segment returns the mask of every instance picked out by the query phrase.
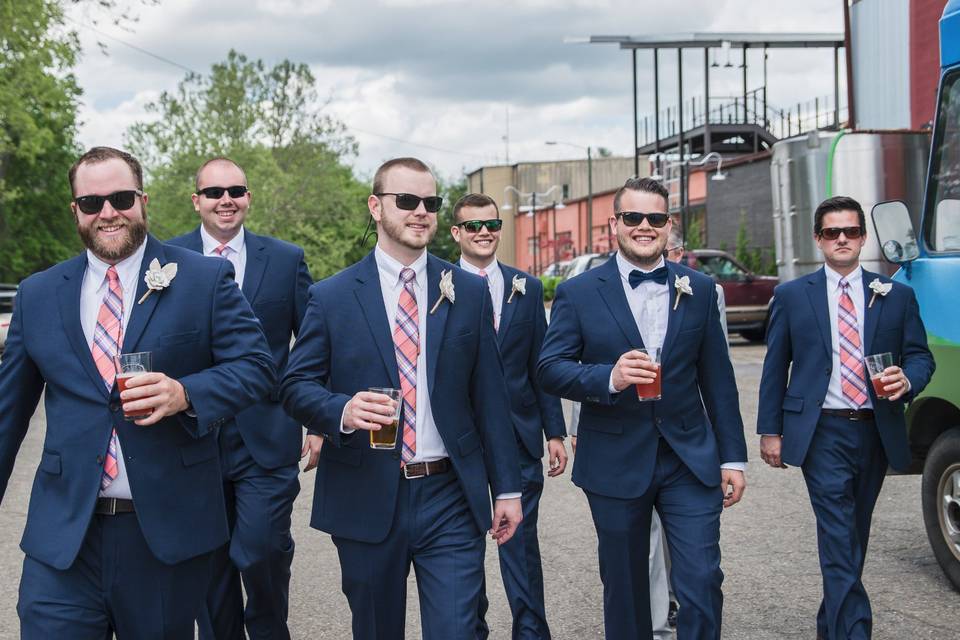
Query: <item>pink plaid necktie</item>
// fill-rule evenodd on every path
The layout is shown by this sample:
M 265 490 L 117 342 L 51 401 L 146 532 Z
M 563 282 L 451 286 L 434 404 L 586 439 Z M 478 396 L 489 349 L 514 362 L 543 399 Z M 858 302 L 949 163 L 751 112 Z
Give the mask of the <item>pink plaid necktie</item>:
M 489 290 L 490 284 L 487 273 L 484 269 L 479 270 L 479 275 L 487 285 Z M 498 331 L 499 322 L 496 314 L 496 310 L 494 308 L 494 321 L 495 331 Z M 491 299 L 493 294 L 491 289 Z
M 867 399 L 867 392 L 856 309 L 849 294 L 849 283 L 845 280 L 840 281 L 841 292 L 838 308 L 838 321 L 839 345 L 841 369 L 841 387 L 843 396 L 855 409 L 860 407 Z
M 108 288 L 98 313 L 91 349 L 96 366 L 108 390 L 112 390 L 116 374 L 114 356 L 120 353 L 122 345 L 123 294 L 116 268 L 110 265 L 106 273 Z M 117 434 L 115 428 L 111 434 L 101 478 L 101 489 L 108 488 L 118 475 L 117 446 Z
M 219 256 L 225 257 L 225 258 L 229 256 L 229 252 L 231 248 L 225 243 L 221 243 L 221 244 L 217 246 L 213 251 Z
M 416 452 L 416 398 L 417 364 L 420 343 L 419 338 L 418 310 L 413 285 L 416 275 L 413 269 L 405 268 L 399 273 L 403 286 L 398 305 L 393 336 L 403 399 L 403 427 L 401 464 L 405 464 L 413 458 Z

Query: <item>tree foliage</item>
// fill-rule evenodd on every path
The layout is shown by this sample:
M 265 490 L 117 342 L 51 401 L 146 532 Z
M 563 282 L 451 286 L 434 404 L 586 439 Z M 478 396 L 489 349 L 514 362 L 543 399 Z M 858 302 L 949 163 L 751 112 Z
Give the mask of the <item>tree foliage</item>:
M 74 254 L 80 247 L 72 215 L 67 205 L 71 197 L 66 174 L 77 155 L 76 130 L 76 101 L 81 92 L 70 70 L 75 62 L 79 47 L 76 35 L 63 29 L 63 15 L 58 2 L 39 0 L 28 2 L 0 1 L 0 281 L 15 281 Z
M 187 74 L 174 92 L 166 92 L 146 108 L 156 119 L 133 125 L 127 132 L 127 146 L 144 163 L 150 200 L 149 214 L 152 231 L 163 239 L 185 232 L 199 223 L 189 198 L 195 187 L 195 171 L 205 160 L 217 156 L 228 156 L 244 168 L 253 197 L 247 224 L 250 229 L 302 245 L 314 278 L 327 276 L 360 258 L 365 250 L 356 243 L 365 225 L 368 187 L 357 180 L 345 160 L 355 153 L 355 144 L 341 124 L 323 113 L 314 77 L 306 65 L 285 60 L 271 67 L 231 50 L 226 60 L 213 66 L 209 75 Z
M 438 177 L 438 194 L 442 196 L 444 204 L 438 215 L 438 227 L 435 237 L 428 247 L 429 251 L 435 255 L 450 262 L 459 261 L 460 251 L 459 247 L 453 239 L 450 229 L 454 223 L 453 218 L 453 208 L 456 202 L 467 193 L 467 183 L 464 176 L 457 180 L 448 180 Z

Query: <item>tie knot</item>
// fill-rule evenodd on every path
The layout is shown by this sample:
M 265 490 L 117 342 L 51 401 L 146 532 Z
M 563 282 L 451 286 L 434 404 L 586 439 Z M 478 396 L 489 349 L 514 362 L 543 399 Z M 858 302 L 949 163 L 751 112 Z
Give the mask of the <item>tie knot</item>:
M 106 278 L 110 286 L 118 285 L 119 279 L 117 271 L 115 266 L 110 266 L 106 273 Z
M 218 255 L 226 257 L 231 249 L 226 243 L 222 243 L 213 250 Z
M 416 274 L 414 270 L 410 268 L 403 268 L 400 272 L 400 279 L 404 284 L 408 284 L 413 282 L 416 278 Z
M 840 279 L 839 284 L 840 288 L 845 292 L 847 291 L 850 286 L 849 282 L 845 279 Z
M 666 267 L 664 266 L 649 272 L 643 272 L 639 270 L 634 270 L 630 272 L 628 279 L 630 286 L 635 289 L 639 284 L 645 281 L 651 281 L 662 285 L 666 284 L 668 275 Z
M 482 268 L 479 272 L 479 276 L 485 279 L 487 278 L 487 274 L 485 270 L 483 269 Z

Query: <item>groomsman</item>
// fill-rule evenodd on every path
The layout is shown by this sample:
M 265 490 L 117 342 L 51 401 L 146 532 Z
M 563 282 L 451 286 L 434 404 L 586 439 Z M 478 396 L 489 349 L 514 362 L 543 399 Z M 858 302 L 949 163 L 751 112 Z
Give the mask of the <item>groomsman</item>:
M 498 261 L 496 256 L 502 222 L 495 200 L 484 194 L 467 194 L 454 205 L 451 233 L 461 250 L 460 267 L 483 278 L 490 292 L 498 344 L 503 362 L 510 399 L 511 414 L 519 451 L 522 486 L 523 519 L 513 539 L 499 549 L 501 573 L 513 618 L 512 637 L 516 639 L 551 638 L 545 612 L 543 575 L 537 532 L 538 509 L 543 487 L 543 467 L 544 441 L 546 437 L 551 477 L 559 476 L 566 468 L 567 456 L 563 441 L 566 431 L 560 400 L 543 392 L 536 379 L 536 366 L 547 325 L 543 301 L 543 288 L 539 279 Z M 485 590 L 481 595 L 479 636 L 486 637 L 488 630 L 484 619 L 488 603 Z
M 294 347 L 280 391 L 286 410 L 310 431 L 327 439 L 319 457 L 311 526 L 331 534 L 340 558 L 342 587 L 353 613 L 353 638 L 367 640 L 404 639 L 407 576 L 412 562 L 416 571 L 424 638 L 442 640 L 475 638 L 484 570 L 485 529 L 502 545 L 511 539 L 522 517 L 519 462 L 490 298 L 483 280 L 429 254 L 425 248 L 435 234 L 441 202 L 430 168 L 414 157 L 390 160 L 377 169 L 367 204 L 377 228 L 377 247 L 358 263 L 312 286 L 300 337 Z M 370 388 L 398 389 L 400 416 L 393 448 L 371 448 L 371 433 L 394 424 L 395 400 Z M 493 520 L 490 516 L 491 491 L 495 498 Z
M 301 426 L 286 414 L 279 402 L 279 389 L 275 386 L 267 397 L 236 416 L 235 425 L 220 430 L 218 437 L 231 540 L 215 554 L 206 611 L 200 622 L 200 636 L 205 640 L 244 639 L 244 627 L 250 637 L 289 638 L 287 624 L 290 571 L 295 546 L 290 531 L 293 502 L 299 492 L 298 463 L 303 438 Z M 229 158 L 219 157 L 206 161 L 197 172 L 193 204 L 201 223 L 192 231 L 168 242 L 205 255 L 227 260 L 234 266 L 236 283 L 251 306 L 267 338 L 276 370 L 281 374 L 286 366 L 292 337 L 296 337 L 306 308 L 307 290 L 312 282 L 301 247 L 272 238 L 251 233 L 244 225 L 252 198 L 243 169 Z M 244 591 L 247 597 L 246 608 L 243 603 Z
M 865 215 L 858 201 L 840 196 L 823 201 L 815 211 L 813 236 L 824 256 L 824 268 L 776 287 L 767 334 L 767 348 L 760 387 L 757 428 L 762 459 L 775 469 L 792 465 L 801 467 L 817 522 L 818 545 L 824 594 L 817 616 L 817 637 L 831 640 L 871 638 L 872 616 L 869 600 L 861 580 L 873 512 L 888 466 L 905 471 L 911 462 L 904 418 L 904 404 L 920 394 L 936 369 L 912 288 L 861 268 L 859 256 L 866 239 Z M 883 371 L 882 382 L 887 399 L 878 398 L 864 370 L 864 356 L 889 352 L 895 364 Z
M 658 510 L 672 557 L 671 579 L 679 601 L 678 637 L 702 639 L 720 639 L 722 605 L 719 539 L 721 510 L 738 502 L 744 490 L 745 444 L 734 373 L 719 322 L 714 283 L 710 277 L 662 258 L 671 224 L 667 209 L 668 192 L 660 182 L 644 178 L 628 180 L 615 195 L 609 230 L 616 236 L 619 252 L 605 264 L 559 285 L 539 364 L 539 377 L 544 390 L 582 403 L 573 480 L 587 495 L 599 541 L 600 574 L 604 585 L 605 634 L 609 640 L 652 637 L 648 571 L 648 556 L 652 509 Z M 633 386 L 653 382 L 661 375 L 662 400 L 641 402 Z M 662 347 L 662 365 L 658 368 L 647 356 L 634 349 Z
M 45 401 L 46 430 L 21 546 L 25 553 L 18 608 L 22 639 L 85 638 L 192 639 L 209 580 L 211 553 L 229 539 L 217 449 L 217 428 L 233 429 L 233 417 L 268 394 L 275 384 L 274 367 L 260 326 L 233 280 L 233 267 L 229 262 L 208 260 L 182 248 L 163 245 L 147 233 L 147 201 L 139 161 L 123 151 L 99 146 L 86 152 L 69 171 L 74 200 L 70 204 L 86 252 L 21 282 L 0 371 L 0 500 L 4 493 L 19 448 L 42 393 Z M 116 382 L 115 354 L 150 351 L 153 371 L 129 378 L 121 395 Z M 123 418 L 146 411 L 149 415 L 131 422 Z

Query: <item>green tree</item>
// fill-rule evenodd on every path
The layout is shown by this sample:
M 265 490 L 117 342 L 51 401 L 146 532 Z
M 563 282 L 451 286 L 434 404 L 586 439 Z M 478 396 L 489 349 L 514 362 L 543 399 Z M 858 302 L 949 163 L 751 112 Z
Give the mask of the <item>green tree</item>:
M 341 123 L 323 113 L 314 78 L 307 65 L 284 60 L 272 67 L 231 50 L 226 60 L 213 66 L 209 75 L 187 74 L 174 92 L 166 92 L 146 108 L 156 119 L 133 125 L 127 132 L 127 145 L 144 163 L 151 200 L 149 210 L 152 230 L 163 239 L 188 231 L 199 222 L 189 198 L 195 187 L 195 171 L 208 158 L 224 155 L 234 159 L 245 170 L 253 199 L 247 225 L 256 232 L 275 236 L 302 245 L 314 278 L 325 277 L 360 258 L 366 250 L 357 243 L 366 221 L 366 198 L 370 187 L 358 181 L 346 161 L 357 149 Z
M 438 227 L 436 235 L 428 247 L 429 251 L 435 255 L 450 262 L 456 262 L 460 256 L 459 247 L 453 239 L 450 229 L 453 224 L 453 208 L 455 203 L 468 192 L 466 178 L 461 176 L 458 180 L 448 180 L 438 177 L 438 192 L 443 198 L 444 205 L 438 215 Z
M 76 101 L 81 92 L 71 71 L 80 47 L 75 34 L 64 29 L 64 17 L 58 2 L 39 0 L 24 2 L 0 0 L 0 258 L 0 281 L 15 281 L 74 254 L 80 247 L 73 218 L 67 205 L 71 197 L 66 174 L 77 155 L 76 130 Z

